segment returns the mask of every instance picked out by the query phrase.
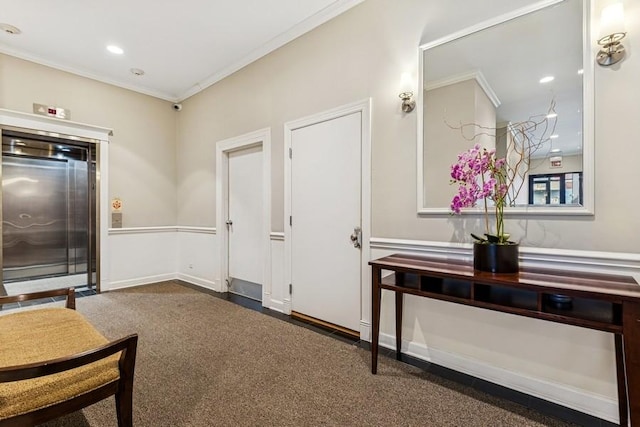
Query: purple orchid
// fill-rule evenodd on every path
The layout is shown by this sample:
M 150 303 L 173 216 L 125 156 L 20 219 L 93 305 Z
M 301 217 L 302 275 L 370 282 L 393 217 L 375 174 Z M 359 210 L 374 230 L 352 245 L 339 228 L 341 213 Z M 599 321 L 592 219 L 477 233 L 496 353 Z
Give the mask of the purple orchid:
M 455 214 L 461 213 L 462 208 L 472 207 L 476 206 L 478 201 L 483 199 L 486 225 L 485 239 L 472 235 L 476 239 L 485 242 L 507 244 L 509 235 L 504 232 L 504 209 L 509 188 L 507 183 L 505 170 L 506 158 L 496 159 L 495 149 L 482 148 L 479 144 L 475 144 L 471 149 L 458 155 L 458 161 L 451 166 L 451 184 L 458 184 L 458 193 L 453 197 L 450 207 Z M 496 234 L 490 232 L 488 216 L 488 206 L 487 199 L 492 200 L 494 204 L 496 220 Z

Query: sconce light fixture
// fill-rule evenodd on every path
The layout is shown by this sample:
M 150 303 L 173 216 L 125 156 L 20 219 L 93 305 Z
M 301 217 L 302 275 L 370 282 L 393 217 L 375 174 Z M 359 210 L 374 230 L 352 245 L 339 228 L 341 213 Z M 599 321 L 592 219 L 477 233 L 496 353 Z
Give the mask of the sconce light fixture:
M 416 105 L 415 100 L 412 99 L 413 95 L 413 87 L 411 75 L 407 72 L 401 74 L 401 92 L 399 96 L 402 100 L 402 111 L 405 113 L 409 113 L 413 111 Z
M 599 65 L 604 66 L 609 66 L 618 62 L 624 58 L 625 54 L 625 49 L 620 42 L 626 35 L 624 24 L 624 11 L 622 2 L 617 2 L 607 6 L 602 10 L 600 24 L 600 37 L 597 43 L 602 46 L 601 50 L 598 52 L 596 60 Z

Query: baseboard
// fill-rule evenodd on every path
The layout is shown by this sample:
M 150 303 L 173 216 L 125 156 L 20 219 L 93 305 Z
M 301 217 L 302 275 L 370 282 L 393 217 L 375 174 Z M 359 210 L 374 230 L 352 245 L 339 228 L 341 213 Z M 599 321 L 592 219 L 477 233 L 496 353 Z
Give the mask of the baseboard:
M 110 282 L 108 288 L 103 290 L 112 290 L 121 289 L 154 283 L 165 281 L 173 280 L 177 278 L 176 273 L 170 273 L 166 274 L 142 277 L 131 279 Z
M 181 273 L 169 273 L 160 275 L 142 277 L 118 281 L 110 282 L 108 288 L 104 290 L 112 290 L 121 289 L 148 284 L 164 281 L 173 280 L 177 279 L 203 288 L 217 292 L 220 292 L 219 288 L 219 284 L 217 280 L 210 280 Z
M 201 278 L 194 276 L 189 275 L 182 273 L 177 273 L 175 277 L 176 279 L 184 281 L 190 283 L 194 285 L 218 292 L 219 292 L 218 282 L 215 280 L 210 280 Z
M 618 424 L 618 402 L 609 398 L 529 376 L 506 370 L 469 358 L 403 340 L 402 345 L 402 353 L 415 358 L 447 368 L 536 397 L 602 419 Z M 396 350 L 395 336 L 381 333 L 379 341 L 380 347 Z

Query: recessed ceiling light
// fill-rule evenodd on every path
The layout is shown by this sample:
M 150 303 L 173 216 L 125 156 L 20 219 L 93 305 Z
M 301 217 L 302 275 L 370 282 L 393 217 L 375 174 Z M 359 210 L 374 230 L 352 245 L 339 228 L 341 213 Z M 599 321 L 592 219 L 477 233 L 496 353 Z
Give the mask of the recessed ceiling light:
M 578 72 L 579 75 L 581 75 L 585 72 L 584 71 L 583 69 L 579 69 Z
M 18 28 L 9 24 L 4 23 L 0 23 L 0 29 L 4 32 L 8 34 L 14 35 L 18 35 L 21 34 L 21 30 Z
M 539 82 L 542 83 L 546 83 L 550 82 L 554 80 L 554 76 L 546 76 L 542 78 L 541 78 Z
M 549 119 L 555 118 L 557 117 L 557 113 L 550 113 L 545 117 Z
M 141 69 L 137 68 L 131 68 L 130 71 L 133 74 L 137 76 L 141 76 L 145 74 L 145 71 Z
M 557 134 L 553 134 L 552 136 L 551 134 L 549 138 L 552 139 L 556 139 L 560 136 Z
M 120 55 L 124 53 L 123 49 L 115 45 L 108 45 L 107 48 L 108 51 L 114 54 L 116 54 Z
M 550 152 L 555 153 L 557 153 L 561 151 L 559 148 L 555 148 L 555 149 L 550 150 Z

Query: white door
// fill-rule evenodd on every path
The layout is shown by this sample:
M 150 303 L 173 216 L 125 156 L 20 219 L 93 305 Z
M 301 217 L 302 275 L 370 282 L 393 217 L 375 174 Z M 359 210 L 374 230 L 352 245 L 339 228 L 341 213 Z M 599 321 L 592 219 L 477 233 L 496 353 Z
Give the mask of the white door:
M 291 302 L 293 311 L 353 330 L 358 332 L 361 316 L 361 250 L 355 246 L 350 237 L 356 228 L 361 227 L 361 177 L 362 111 L 292 130 L 291 136 L 291 277 L 292 289 Z
M 261 300 L 263 279 L 263 271 L 262 214 L 263 210 L 262 177 L 262 147 L 261 145 L 230 152 L 228 156 L 228 220 L 227 224 L 228 234 L 228 269 L 231 288 L 230 291 Z

